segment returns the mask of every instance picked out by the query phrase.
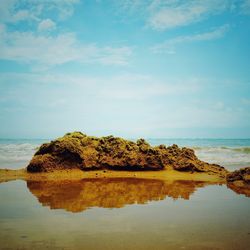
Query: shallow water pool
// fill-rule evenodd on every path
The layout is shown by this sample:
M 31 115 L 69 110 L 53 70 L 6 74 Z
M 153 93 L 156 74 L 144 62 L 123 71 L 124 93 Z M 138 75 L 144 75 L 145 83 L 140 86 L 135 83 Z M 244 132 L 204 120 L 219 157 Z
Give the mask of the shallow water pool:
M 213 185 L 204 182 L 184 181 L 165 182 L 158 180 L 149 180 L 130 178 L 107 179 L 87 179 L 79 181 L 54 182 L 42 181 L 13 181 L 0 184 L 0 249 L 117 249 L 216 249 L 249 249 L 250 243 L 250 200 L 247 196 L 237 194 L 223 185 Z

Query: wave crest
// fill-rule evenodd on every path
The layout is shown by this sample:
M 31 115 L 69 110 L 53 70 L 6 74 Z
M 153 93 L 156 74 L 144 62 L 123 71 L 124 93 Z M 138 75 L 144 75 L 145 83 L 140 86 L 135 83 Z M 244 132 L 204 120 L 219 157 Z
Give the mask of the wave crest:
M 199 151 L 197 150 L 212 151 L 231 151 L 240 152 L 248 154 L 250 154 L 250 147 L 231 147 L 223 146 L 217 147 L 219 146 L 214 147 L 212 146 L 202 147 L 198 146 L 196 147 L 192 147 L 193 149 Z

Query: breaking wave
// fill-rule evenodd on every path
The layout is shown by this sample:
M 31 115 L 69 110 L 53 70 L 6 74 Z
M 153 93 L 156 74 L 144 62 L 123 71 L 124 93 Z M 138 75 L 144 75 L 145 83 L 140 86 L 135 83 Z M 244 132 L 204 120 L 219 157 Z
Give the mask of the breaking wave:
M 243 167 L 250 166 L 250 147 L 232 147 L 223 146 L 219 147 L 193 147 L 194 151 L 195 150 L 196 154 L 201 160 L 212 163 L 216 163 L 226 167 L 230 170 L 239 169 L 237 168 Z
M 220 147 L 191 147 L 195 150 L 200 150 L 213 151 L 217 150 L 215 151 L 231 151 L 240 152 L 248 154 L 250 154 L 250 147 L 230 147 L 222 146 Z
M 9 143 L 7 144 L 0 144 L 0 168 L 5 168 L 16 169 L 18 168 L 27 166 L 28 163 L 37 149 L 40 145 L 41 144 L 21 143 L 16 143 L 18 144 L 13 143 Z

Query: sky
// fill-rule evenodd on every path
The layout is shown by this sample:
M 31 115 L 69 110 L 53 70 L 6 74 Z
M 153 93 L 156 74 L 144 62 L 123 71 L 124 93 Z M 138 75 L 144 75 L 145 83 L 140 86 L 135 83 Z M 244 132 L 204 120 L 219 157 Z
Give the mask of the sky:
M 0 0 L 0 138 L 53 138 L 71 131 L 81 131 L 87 134 L 99 136 L 111 134 L 128 138 L 250 138 L 250 0 L 90 0 Z

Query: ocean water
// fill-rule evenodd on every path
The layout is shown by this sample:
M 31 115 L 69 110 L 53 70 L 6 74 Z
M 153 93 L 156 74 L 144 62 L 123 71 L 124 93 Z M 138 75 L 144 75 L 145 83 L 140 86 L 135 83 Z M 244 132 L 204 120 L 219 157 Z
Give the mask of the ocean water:
M 0 139 L 0 168 L 3 169 L 3 168 L 16 169 L 26 167 L 33 155 L 41 144 L 49 141 L 50 140 L 34 139 L 30 140 L 26 139 Z
M 210 163 L 216 163 L 222 165 L 230 170 L 234 170 L 243 167 L 250 166 L 250 139 L 146 139 L 151 145 L 155 145 L 164 144 L 168 146 L 173 144 L 177 144 L 181 147 L 190 147 L 194 149 L 196 154 L 200 159 Z M 22 140 L 18 139 L 0 139 L 0 168 L 5 168 L 16 169 L 27 166 L 28 163 L 37 149 L 42 143 L 50 141 L 49 139 L 31 139 L 33 140 L 25 139 Z

